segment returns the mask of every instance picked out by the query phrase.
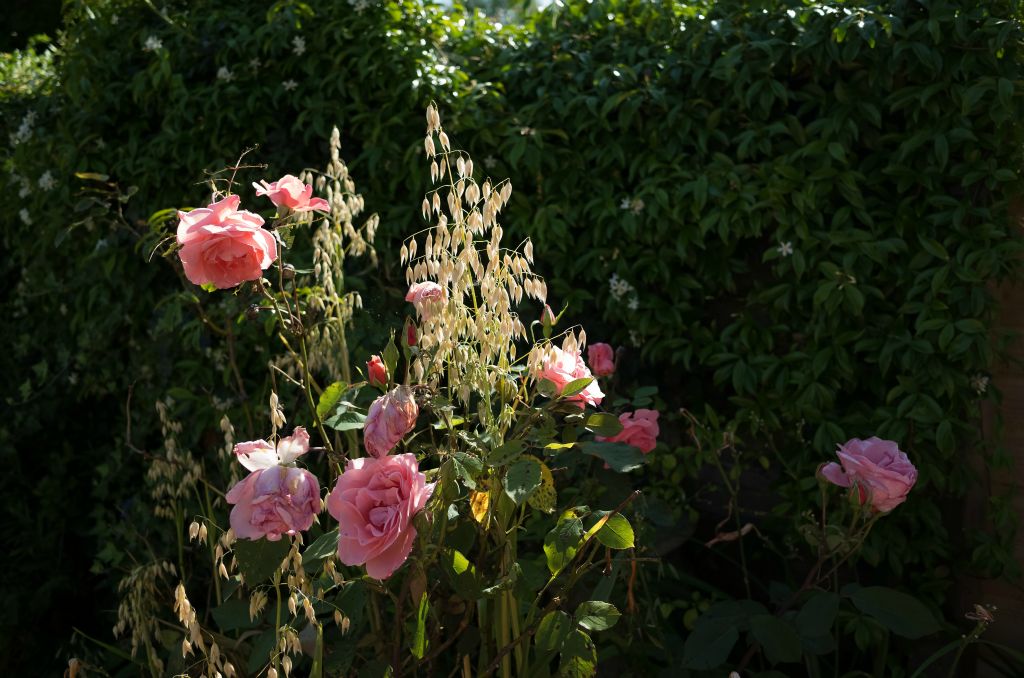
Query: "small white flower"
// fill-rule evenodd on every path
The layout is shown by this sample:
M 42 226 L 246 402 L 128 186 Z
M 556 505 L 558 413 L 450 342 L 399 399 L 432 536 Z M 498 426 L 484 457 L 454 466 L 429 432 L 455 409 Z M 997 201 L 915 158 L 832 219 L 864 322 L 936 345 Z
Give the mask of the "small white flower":
M 76 373 L 70 373 L 68 377 L 68 380 L 71 385 L 76 385 L 78 381 L 78 377 Z
M 282 87 L 287 91 L 292 91 L 298 87 L 298 83 L 293 79 L 289 79 L 289 80 L 282 82 Z
M 633 214 L 639 215 L 645 208 L 645 204 L 643 200 L 639 198 L 634 198 L 630 203 L 630 208 Z
M 978 374 L 971 378 L 970 383 L 971 387 L 980 395 L 986 392 L 990 381 L 989 376 Z
M 19 198 L 24 198 L 32 193 L 31 185 L 28 179 L 21 179 L 21 186 L 18 193 Z
M 520 134 L 523 136 L 535 136 L 535 131 L 532 127 L 525 126 L 520 129 Z
M 611 295 L 616 301 L 620 301 L 624 297 L 631 294 L 635 291 L 634 287 L 628 282 L 619 277 L 617 274 L 613 274 L 609 280 L 609 284 Z
M 349 0 L 349 4 L 358 12 L 362 12 L 370 6 L 369 0 Z
M 230 82 L 234 79 L 234 75 L 229 68 L 225 66 L 221 66 L 217 72 L 217 79 L 226 82 Z
M 154 52 L 160 50 L 163 46 L 162 41 L 160 38 L 150 35 L 146 40 L 144 44 L 144 51 Z
M 38 184 L 41 189 L 45 191 L 49 191 L 55 187 L 57 182 L 53 177 L 51 172 L 48 170 L 39 177 Z
M 260 69 L 261 63 L 259 58 L 255 57 L 248 62 L 248 64 L 251 70 L 256 71 Z
M 61 315 L 66 315 L 67 313 L 67 305 L 62 303 L 59 308 L 59 313 L 60 311 Z
M 631 207 L 631 202 L 629 198 L 623 198 L 620 204 L 620 209 L 625 210 L 629 210 Z
M 31 225 L 32 221 L 31 217 L 27 208 L 22 208 L 19 212 L 19 216 L 22 221 L 25 225 Z
M 112 26 L 118 25 L 119 19 L 118 15 L 114 14 L 110 16 L 110 22 Z
M 780 242 L 780 245 L 776 248 L 781 257 L 786 257 L 792 255 L 794 251 L 791 240 L 784 242 Z
M 642 344 L 642 340 L 641 336 L 639 332 L 635 330 L 630 330 L 630 340 L 631 344 L 635 347 L 640 347 Z
M 487 156 L 484 160 L 484 164 L 486 168 L 490 169 L 495 167 L 498 161 L 492 156 Z
M 295 36 L 292 40 L 293 47 L 292 52 L 297 56 L 301 56 L 306 50 L 306 43 L 303 37 L 299 36 Z
M 634 311 L 638 310 L 639 304 L 638 298 L 634 295 L 627 304 L 627 309 Z

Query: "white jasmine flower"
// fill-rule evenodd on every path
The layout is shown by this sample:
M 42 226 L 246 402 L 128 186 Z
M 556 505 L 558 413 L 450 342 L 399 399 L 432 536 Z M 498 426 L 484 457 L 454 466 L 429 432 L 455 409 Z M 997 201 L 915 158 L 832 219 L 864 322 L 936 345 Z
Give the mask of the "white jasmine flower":
M 27 178 L 23 178 L 21 181 L 21 186 L 18 193 L 19 198 L 24 198 L 32 193 L 31 185 Z
M 634 311 L 638 310 L 639 304 L 638 297 L 635 296 L 631 298 L 627 304 L 627 309 Z
M 225 66 L 221 66 L 217 72 L 217 79 L 227 82 L 231 82 L 234 78 L 233 74 L 229 68 Z
M 293 79 L 289 79 L 289 80 L 282 82 L 282 87 L 287 91 L 292 91 L 298 87 L 298 83 Z
M 492 156 L 487 156 L 484 160 L 484 164 L 486 168 L 491 169 L 495 167 L 498 161 Z
M 970 383 L 971 387 L 980 395 L 986 393 L 990 380 L 988 376 L 982 374 L 978 374 L 971 378 Z
M 780 256 L 786 257 L 792 255 L 794 251 L 791 240 L 785 242 L 781 242 L 777 249 Z
M 629 334 L 631 344 L 635 347 L 640 347 L 642 344 L 642 340 L 641 336 L 639 332 L 635 330 L 630 330 Z
M 41 189 L 45 191 L 49 191 L 55 187 L 57 182 L 53 177 L 51 172 L 48 170 L 39 177 L 38 184 Z
M 630 203 L 630 208 L 633 213 L 638 215 L 638 214 L 642 213 L 645 207 L 645 204 L 643 200 L 639 198 L 634 198 Z
M 19 212 L 19 216 L 22 221 L 25 225 L 31 225 L 32 221 L 31 217 L 27 208 L 22 208 Z
M 523 136 L 535 136 L 535 131 L 532 127 L 525 126 L 520 129 L 520 134 Z
M 163 46 L 162 41 L 160 38 L 150 35 L 146 40 L 143 47 L 144 51 L 154 52 L 160 50 Z
M 114 14 L 110 16 L 110 22 L 112 26 L 116 26 L 118 24 L 119 20 L 119 19 L 118 15 Z
M 293 47 L 292 52 L 297 56 L 301 56 L 306 50 L 306 43 L 303 37 L 299 36 L 295 36 L 292 40 Z
M 261 64 L 259 58 L 253 57 L 248 63 L 251 70 L 256 71 L 260 68 Z
M 631 207 L 631 202 L 629 198 L 623 198 L 620 204 L 620 209 L 625 210 L 629 210 Z
M 634 292 L 636 290 L 629 282 L 622 279 L 617 274 L 613 274 L 609 280 L 609 285 L 611 294 L 616 301 L 620 300 L 624 297 Z

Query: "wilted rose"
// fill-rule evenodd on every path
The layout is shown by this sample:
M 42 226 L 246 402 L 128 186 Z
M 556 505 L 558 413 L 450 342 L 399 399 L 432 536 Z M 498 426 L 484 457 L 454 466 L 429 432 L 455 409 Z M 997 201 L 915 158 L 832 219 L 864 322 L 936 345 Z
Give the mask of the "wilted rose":
M 275 206 L 286 208 L 294 212 L 307 212 L 315 210 L 329 213 L 330 209 L 328 202 L 322 198 L 312 198 L 313 187 L 304 183 L 294 175 L 286 175 L 275 182 L 269 183 L 263 179 L 259 184 L 253 182 L 253 186 L 256 190 L 256 196 L 268 196 Z
M 435 486 L 426 482 L 425 474 L 419 472 L 415 454 L 404 454 L 377 458 L 349 459 L 344 473 L 339 478 L 327 501 L 327 510 L 339 523 L 338 557 L 344 564 L 352 566 L 365 564 L 368 576 L 382 580 L 388 578 L 409 557 L 417 532 L 412 523 L 414 515 L 423 509 Z
M 281 439 L 276 447 L 264 440 L 238 443 L 233 450 L 240 463 L 252 472 L 233 487 L 226 495 L 227 502 L 234 505 L 230 514 L 230 524 L 237 537 L 244 539 L 266 538 L 271 541 L 278 541 L 283 534 L 294 534 L 309 529 L 321 507 L 320 490 L 316 477 L 307 470 L 287 465 L 308 451 L 309 435 L 302 427 L 297 427 L 292 435 Z
M 364 425 L 364 445 L 369 454 L 375 457 L 385 456 L 395 447 L 402 438 L 414 428 L 418 414 L 418 408 L 411 388 L 402 384 L 377 398 L 370 406 Z
M 257 214 L 237 209 L 240 203 L 239 195 L 231 195 L 204 208 L 198 208 L 188 212 L 178 212 L 177 242 L 181 247 L 178 253 L 187 278 L 196 285 L 212 284 L 219 289 L 231 288 L 249 280 L 258 280 L 277 257 L 277 248 L 273 233 L 262 228 L 264 220 Z
M 860 503 L 868 502 L 878 512 L 888 512 L 905 501 L 907 495 L 917 480 L 917 470 L 895 442 L 872 437 L 866 440 L 852 439 L 840 447 L 837 452 L 840 463 L 832 462 L 821 468 L 822 475 L 831 482 L 842 487 L 858 487 Z
M 605 343 L 595 343 L 588 346 L 588 363 L 594 375 L 601 377 L 613 374 L 615 370 L 614 355 L 614 351 L 611 346 Z

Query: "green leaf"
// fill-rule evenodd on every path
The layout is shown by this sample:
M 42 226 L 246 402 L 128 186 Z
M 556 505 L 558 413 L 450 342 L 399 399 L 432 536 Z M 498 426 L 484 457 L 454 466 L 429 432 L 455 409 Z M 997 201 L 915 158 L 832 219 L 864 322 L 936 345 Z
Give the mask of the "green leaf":
M 566 398 L 579 394 L 585 389 L 594 381 L 594 377 L 583 377 L 585 378 L 576 379 L 571 381 L 566 384 L 559 394 L 559 397 Z
M 804 637 L 817 637 L 830 634 L 833 625 L 838 611 L 839 597 L 834 592 L 815 592 L 803 605 L 796 617 L 796 627 L 800 635 Z
M 507 465 L 519 457 L 525 448 L 525 443 L 521 440 L 510 440 L 488 452 L 486 461 L 489 466 L 502 466 Z
M 270 541 L 266 539 L 252 540 L 240 539 L 234 542 L 232 549 L 245 582 L 250 587 L 258 585 L 270 579 L 289 552 L 291 544 L 290 539 L 283 538 L 277 541 Z
M 324 534 L 319 537 L 305 549 L 301 556 L 303 565 L 305 565 L 325 559 L 337 551 L 339 534 L 338 528 Z
M 561 651 L 564 642 L 573 628 L 572 620 L 564 611 L 556 610 L 545 615 L 538 626 L 534 639 L 534 643 L 539 663 L 543 663 L 544 659 L 550 659 L 556 653 Z
M 210 611 L 219 629 L 223 632 L 239 630 L 245 630 L 257 627 L 261 622 L 258 615 L 254 621 L 249 616 L 249 601 L 232 599 L 226 602 Z
M 595 413 L 588 417 L 585 425 L 586 429 L 599 436 L 604 437 L 612 437 L 623 431 L 623 426 L 618 417 L 612 414 L 606 413 Z
M 725 663 L 739 637 L 739 632 L 733 621 L 718 619 L 703 623 L 699 621 L 693 632 L 689 634 L 684 645 L 682 667 L 697 670 L 708 670 L 717 668 Z
M 417 613 L 415 630 L 410 649 L 413 656 L 417 659 L 421 659 L 425 654 L 427 648 L 428 642 L 426 631 L 426 622 L 430 608 L 426 591 L 424 591 L 421 596 Z
M 595 647 L 589 635 L 575 628 L 570 633 L 562 645 L 558 678 L 590 678 L 596 674 L 597 655 Z
M 917 599 L 907 594 L 885 587 L 876 586 L 859 588 L 852 593 L 851 600 L 860 611 L 875 619 L 886 628 L 898 635 L 911 639 L 916 639 L 938 632 L 941 628 L 930 610 Z
M 614 549 L 625 549 L 634 547 L 634 531 L 628 520 L 622 514 L 615 514 L 609 518 L 607 522 L 599 529 L 595 535 L 599 542 L 605 546 Z
M 539 460 L 528 456 L 509 467 L 505 477 L 505 492 L 517 505 L 521 505 L 541 484 L 541 470 Z
M 581 539 L 584 533 L 582 522 L 571 509 L 563 513 L 556 525 L 545 537 L 544 544 L 544 549 L 549 569 L 553 574 L 557 573 L 570 562 L 575 555 Z
M 392 332 L 388 343 L 383 353 L 382 358 L 388 373 L 393 379 L 395 376 L 399 358 L 399 352 L 396 346 L 394 338 L 394 332 Z
M 366 415 L 352 410 L 340 412 L 323 421 L 324 425 L 338 431 L 342 431 L 362 429 L 365 425 Z
M 599 631 L 606 630 L 615 625 L 621 615 L 615 606 L 609 603 L 600 601 L 585 601 L 578 606 L 574 614 L 574 621 L 580 626 L 590 631 Z
M 481 584 L 475 566 L 459 551 L 455 549 L 445 549 L 441 560 L 442 568 L 449 578 L 455 591 L 464 598 L 475 600 L 481 596 Z
M 557 503 L 557 495 L 551 470 L 545 463 L 539 462 L 541 476 L 541 480 L 540 484 L 537 488 L 527 499 L 529 505 L 539 511 L 546 513 L 550 513 L 554 511 Z
M 800 638 L 796 630 L 789 621 L 770 615 L 758 615 L 750 618 L 751 633 L 761 645 L 770 663 L 795 662 L 801 659 L 801 649 Z
M 644 464 L 644 455 L 638 448 L 622 443 L 615 443 L 591 441 L 577 443 L 583 452 L 597 457 L 604 461 L 610 468 L 618 472 L 627 472 L 638 468 Z
M 342 381 L 331 383 L 321 394 L 316 408 L 316 412 L 321 421 L 325 420 L 329 414 L 333 412 L 344 394 L 347 387 L 346 383 Z

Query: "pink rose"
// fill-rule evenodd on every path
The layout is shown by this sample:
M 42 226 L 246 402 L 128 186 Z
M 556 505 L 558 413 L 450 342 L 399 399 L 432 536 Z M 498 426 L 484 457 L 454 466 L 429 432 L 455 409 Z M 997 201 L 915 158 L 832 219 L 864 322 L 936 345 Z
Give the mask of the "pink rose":
M 572 381 L 582 378 L 592 378 L 592 374 L 584 362 L 579 352 L 569 352 L 556 347 L 552 347 L 553 357 L 542 364 L 533 377 L 538 380 L 546 379 L 554 383 L 560 395 L 566 385 Z M 566 399 L 578 402 L 581 408 L 586 404 L 594 406 L 600 403 L 604 395 L 594 378 L 583 391 Z
M 445 289 L 433 281 L 425 281 L 412 284 L 407 293 L 405 300 L 412 303 L 416 309 L 419 315 L 425 318 L 429 318 L 437 306 L 446 299 Z
M 656 446 L 656 439 L 659 433 L 659 427 L 657 422 L 659 415 L 658 411 L 647 409 L 639 409 L 632 413 L 624 413 L 619 416 L 619 420 L 624 429 L 614 436 L 606 438 L 596 437 L 597 441 L 625 443 L 639 449 L 645 454 L 651 452 Z
M 198 208 L 186 213 L 178 211 L 177 241 L 180 246 L 179 255 L 187 278 L 196 285 L 213 284 L 219 289 L 231 288 L 249 280 L 258 280 L 277 257 L 277 247 L 273 234 L 262 228 L 264 221 L 260 216 L 250 212 L 237 210 L 241 199 L 236 195 L 231 195 L 204 208 Z
M 611 346 L 605 343 L 596 343 L 588 346 L 588 361 L 593 374 L 599 377 L 607 376 L 613 374 L 615 370 L 614 357 L 614 351 Z
M 834 462 L 825 465 L 821 470 L 822 475 L 831 482 L 842 487 L 851 487 L 855 485 L 858 489 L 861 503 L 869 502 L 876 511 L 888 512 L 905 501 L 907 495 L 917 480 L 917 470 L 895 442 L 872 437 L 866 440 L 853 439 L 840 446 L 837 452 L 841 465 Z
M 293 175 L 286 175 L 272 184 L 262 180 L 259 184 L 252 182 L 258 196 L 268 196 L 275 206 L 286 208 L 294 212 L 307 212 L 315 210 L 329 213 L 330 209 L 328 202 L 322 198 L 312 198 L 313 187 L 304 183 Z
M 416 513 L 422 510 L 432 493 L 435 485 L 426 483 L 425 475 L 419 472 L 415 454 L 402 454 L 377 458 L 350 459 L 327 500 L 327 510 L 339 523 L 338 557 L 344 564 L 352 566 L 365 564 L 368 575 L 381 580 L 388 578 L 409 557 L 417 532 L 411 521 Z
M 247 539 L 265 538 L 270 541 L 278 541 L 283 534 L 294 534 L 309 529 L 321 506 L 319 485 L 316 477 L 307 470 L 287 465 L 308 451 L 309 437 L 304 428 L 298 426 L 291 436 L 282 438 L 275 447 L 263 440 L 239 443 L 233 448 L 237 458 L 251 473 L 232 488 L 226 495 L 227 502 L 234 505 L 230 514 L 230 525 L 238 538 Z
M 382 457 L 388 455 L 401 439 L 415 427 L 418 414 L 418 408 L 411 387 L 401 385 L 377 398 L 370 406 L 364 425 L 364 445 L 368 453 L 374 457 Z
M 370 385 L 380 387 L 385 386 L 388 382 L 387 368 L 379 355 L 373 355 L 366 365 L 367 369 L 367 378 Z

